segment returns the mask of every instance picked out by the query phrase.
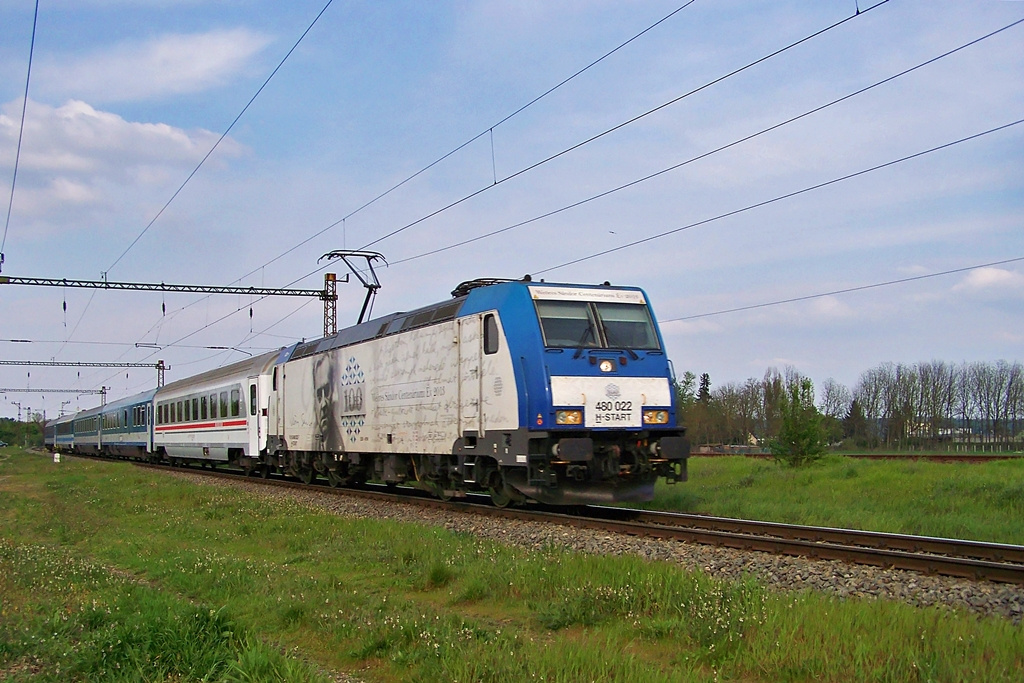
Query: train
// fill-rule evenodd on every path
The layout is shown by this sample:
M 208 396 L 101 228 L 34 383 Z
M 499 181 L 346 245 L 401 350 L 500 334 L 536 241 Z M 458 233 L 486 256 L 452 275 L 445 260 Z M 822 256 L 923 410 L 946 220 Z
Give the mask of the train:
M 686 481 L 690 446 L 677 414 L 672 366 L 646 293 L 638 287 L 537 282 L 523 280 L 475 280 L 461 283 L 446 301 L 373 319 L 318 339 L 300 342 L 99 407 L 54 419 L 45 426 L 46 447 L 58 452 L 126 458 L 178 465 L 231 466 L 253 475 L 283 474 L 310 483 L 319 478 L 339 487 L 370 482 L 417 487 L 445 499 L 484 492 L 500 507 L 532 501 L 553 505 L 650 501 L 659 478 L 670 484 Z

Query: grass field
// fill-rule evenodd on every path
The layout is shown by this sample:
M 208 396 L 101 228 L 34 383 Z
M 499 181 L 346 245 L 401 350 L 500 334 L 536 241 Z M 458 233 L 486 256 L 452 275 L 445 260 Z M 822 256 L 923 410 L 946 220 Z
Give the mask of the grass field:
M 8 448 L 0 458 L 0 681 L 320 681 L 345 671 L 364 681 L 851 681 L 1016 681 L 1024 671 L 1024 631 L 1006 621 L 880 601 L 836 600 L 811 593 L 775 594 L 752 582 L 724 584 L 670 565 L 629 558 L 583 556 L 552 548 L 533 553 L 438 528 L 389 521 L 346 519 L 291 503 L 188 482 L 122 464 L 75 460 L 60 462 Z
M 799 524 L 840 527 L 1020 544 L 1024 544 L 1024 460 L 1001 460 L 988 463 L 934 463 L 919 461 L 863 460 L 832 455 L 804 468 L 783 467 L 772 461 L 740 457 L 690 458 L 688 482 L 671 486 L 659 485 L 652 508 Z

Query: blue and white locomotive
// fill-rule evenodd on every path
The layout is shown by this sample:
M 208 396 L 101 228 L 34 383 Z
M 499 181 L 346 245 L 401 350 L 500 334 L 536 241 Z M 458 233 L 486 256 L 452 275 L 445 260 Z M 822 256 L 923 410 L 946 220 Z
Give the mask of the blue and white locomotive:
M 445 498 L 486 490 L 498 506 L 529 499 L 552 504 L 650 500 L 658 477 L 672 483 L 685 480 L 689 445 L 677 421 L 670 364 L 645 293 L 637 288 L 486 280 L 460 284 L 449 301 L 368 321 L 321 339 L 306 342 L 172 384 L 145 395 L 120 401 L 118 410 L 150 403 L 149 443 L 136 454 L 159 460 L 230 463 L 256 473 L 284 472 L 308 482 L 321 475 L 334 486 L 371 481 L 419 486 Z M 90 450 L 97 444 L 115 443 L 103 431 L 102 408 L 75 416 L 72 450 Z M 79 448 L 78 423 L 91 427 L 98 415 L 100 434 L 84 433 Z M 51 445 L 68 450 L 59 440 Z

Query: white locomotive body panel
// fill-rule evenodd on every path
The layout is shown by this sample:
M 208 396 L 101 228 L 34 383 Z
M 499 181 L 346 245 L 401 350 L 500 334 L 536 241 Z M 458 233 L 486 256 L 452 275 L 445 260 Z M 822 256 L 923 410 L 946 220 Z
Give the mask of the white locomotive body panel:
M 283 370 L 283 437 L 288 450 L 320 452 L 436 454 L 450 453 L 456 440 L 466 432 L 481 434 L 489 430 L 510 430 L 518 428 L 518 398 L 508 345 L 502 342 L 495 353 L 483 353 L 481 330 L 483 316 L 473 315 L 316 354 L 286 363 Z

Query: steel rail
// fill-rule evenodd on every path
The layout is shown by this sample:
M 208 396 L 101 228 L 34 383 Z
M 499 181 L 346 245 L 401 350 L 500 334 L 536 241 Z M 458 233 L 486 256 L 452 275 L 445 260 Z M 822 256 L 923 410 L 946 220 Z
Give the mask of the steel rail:
M 987 454 L 983 453 L 970 454 L 966 453 L 932 454 L 917 454 L 913 453 L 897 454 L 838 454 L 845 458 L 860 460 L 916 461 L 946 463 L 969 463 L 974 464 L 1005 460 L 1024 459 L 1024 455 L 1017 453 L 1001 452 Z M 696 458 L 744 457 L 754 459 L 775 459 L 771 453 L 707 453 L 691 452 L 690 457 Z
M 697 529 L 770 536 L 798 540 L 920 553 L 965 557 L 1024 565 L 1024 546 L 1008 544 L 850 529 L 800 525 L 671 512 L 595 507 L 589 509 L 595 516 L 627 519 L 636 522 L 668 526 L 684 526 Z

